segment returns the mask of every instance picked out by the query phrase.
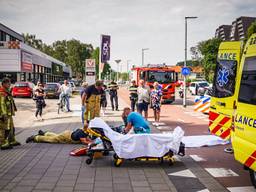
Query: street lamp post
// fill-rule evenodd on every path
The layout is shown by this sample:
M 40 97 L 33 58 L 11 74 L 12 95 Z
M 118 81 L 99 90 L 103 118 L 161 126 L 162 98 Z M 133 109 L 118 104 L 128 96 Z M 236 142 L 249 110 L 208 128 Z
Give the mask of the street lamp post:
M 119 76 L 118 78 L 119 68 L 119 64 L 121 61 L 122 60 L 118 59 L 114 61 L 117 63 L 117 76 L 116 74 L 117 80 L 115 81 L 118 81 Z
M 190 19 L 194 19 L 198 18 L 194 16 L 192 17 L 185 17 L 185 54 L 184 67 L 188 66 L 186 65 L 187 63 L 187 20 Z M 184 93 L 183 102 L 183 107 L 186 107 L 186 95 L 187 97 L 186 92 L 187 94 L 186 89 L 186 75 L 184 75 L 184 91 L 183 89 Z
M 142 48 L 142 66 L 144 66 L 144 51 L 149 50 L 149 48 Z

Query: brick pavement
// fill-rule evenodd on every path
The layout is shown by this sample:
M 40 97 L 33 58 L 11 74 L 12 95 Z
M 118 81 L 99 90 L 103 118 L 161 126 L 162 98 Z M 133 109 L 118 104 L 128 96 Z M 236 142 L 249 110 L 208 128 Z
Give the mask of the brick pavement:
M 159 191 L 177 191 L 165 172 L 163 167 L 159 163 L 135 162 L 125 162 L 121 167 L 117 168 L 113 166 L 112 156 L 106 156 L 96 160 L 90 165 L 85 164 L 87 157 L 75 157 L 69 156 L 69 152 L 73 149 L 81 145 L 57 144 L 40 144 L 36 143 L 24 144 L 26 138 L 32 134 L 36 134 L 39 129 L 60 132 L 67 129 L 74 129 L 81 126 L 79 113 L 75 110 L 73 114 L 68 113 L 57 115 L 56 110 L 50 110 L 44 115 L 45 121 L 41 122 L 35 122 L 30 118 L 27 119 L 27 128 L 19 132 L 17 139 L 24 145 L 16 147 L 12 150 L 6 151 L 0 151 L 0 190 L 4 192 L 11 191 L 26 192 L 33 191 L 37 192 L 41 191 L 93 191 L 98 192 L 119 191 L 128 192 L 132 191 L 136 192 Z M 121 111 L 115 111 L 113 112 L 108 109 L 105 120 L 116 122 L 121 122 Z M 77 110 L 79 107 L 79 97 L 72 99 L 72 106 Z M 122 99 L 119 99 L 120 109 L 127 105 Z

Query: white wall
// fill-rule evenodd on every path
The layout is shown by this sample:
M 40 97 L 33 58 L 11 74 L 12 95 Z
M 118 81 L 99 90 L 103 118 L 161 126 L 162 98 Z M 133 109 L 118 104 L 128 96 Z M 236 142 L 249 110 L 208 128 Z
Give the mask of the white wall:
M 20 72 L 21 70 L 21 58 L 20 50 L 18 49 L 0 49 L 0 72 Z

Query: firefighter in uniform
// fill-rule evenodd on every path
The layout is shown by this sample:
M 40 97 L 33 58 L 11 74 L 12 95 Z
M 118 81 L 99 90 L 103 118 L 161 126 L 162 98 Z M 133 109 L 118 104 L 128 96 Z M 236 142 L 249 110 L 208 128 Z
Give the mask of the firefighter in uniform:
M 137 92 L 138 86 L 136 85 L 136 81 L 134 80 L 131 81 L 131 86 L 129 88 L 130 97 L 131 105 L 131 110 L 134 111 L 135 111 L 135 107 L 137 103 L 138 98 L 138 94 Z
M 5 77 L 2 81 L 2 85 L 0 88 L 0 121 L 1 135 L 2 133 L 1 138 L 3 138 L 3 142 L 1 144 L 1 148 L 2 150 L 6 149 L 10 149 L 14 146 L 20 145 L 20 143 L 15 140 L 15 132 L 13 120 L 13 116 L 15 115 L 15 111 L 17 111 L 14 101 L 9 89 L 11 84 L 10 79 L 6 78 Z
M 89 121 L 95 118 L 100 116 L 100 107 L 101 95 L 104 94 L 103 87 L 103 82 L 99 80 L 98 79 L 94 85 L 92 85 L 88 86 L 85 91 L 84 96 L 85 97 L 83 105 L 85 106 L 86 110 L 84 114 L 84 122 L 85 124 L 89 123 Z

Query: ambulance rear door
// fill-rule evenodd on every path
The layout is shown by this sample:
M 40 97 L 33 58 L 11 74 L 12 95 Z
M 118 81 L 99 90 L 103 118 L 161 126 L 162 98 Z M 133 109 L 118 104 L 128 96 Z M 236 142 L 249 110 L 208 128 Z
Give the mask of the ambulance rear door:
M 254 180 L 254 186 L 256 187 L 256 133 L 256 34 L 254 34 L 248 41 L 246 45 L 243 57 L 241 61 L 241 65 L 238 72 L 238 83 L 237 87 L 238 93 L 237 107 L 235 115 L 235 122 L 234 120 L 235 128 L 233 133 L 232 131 L 232 143 L 234 150 L 235 159 L 242 163 L 251 170 L 251 179 Z
M 233 112 L 233 108 L 234 102 L 237 97 L 235 93 L 236 78 L 238 65 L 239 65 L 241 48 L 241 42 L 224 42 L 220 44 L 218 55 L 218 62 L 217 62 L 212 90 L 209 116 L 209 128 L 211 133 L 219 136 L 224 139 L 229 139 L 231 131 L 231 123 Z

